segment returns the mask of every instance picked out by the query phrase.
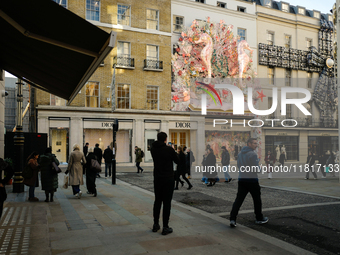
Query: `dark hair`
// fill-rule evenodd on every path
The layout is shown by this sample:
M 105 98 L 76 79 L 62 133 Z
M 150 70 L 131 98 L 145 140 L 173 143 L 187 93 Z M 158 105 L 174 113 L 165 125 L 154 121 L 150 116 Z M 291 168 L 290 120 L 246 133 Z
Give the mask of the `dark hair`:
M 226 147 L 224 146 L 222 146 L 221 149 L 225 149 L 226 151 Z
M 45 153 L 51 153 L 52 151 L 51 147 L 49 147 L 45 149 Z
M 35 151 L 33 151 L 29 156 L 27 159 L 27 162 L 31 159 L 35 157 L 37 155 L 39 155 L 39 153 Z
M 213 152 L 213 149 L 211 148 L 207 149 L 210 151 L 208 152 Z
M 186 151 L 187 147 L 185 145 L 183 148 L 183 152 Z
M 164 142 L 167 138 L 167 134 L 164 132 L 159 132 L 157 135 L 157 140 L 160 142 Z
M 90 144 L 87 142 L 86 142 L 85 146 L 88 145 Z
M 97 143 L 96 142 L 95 147 L 99 147 L 99 144 Z
M 252 141 L 257 141 L 257 139 L 255 138 L 249 138 L 247 141 L 247 145 L 250 143 L 254 142 Z

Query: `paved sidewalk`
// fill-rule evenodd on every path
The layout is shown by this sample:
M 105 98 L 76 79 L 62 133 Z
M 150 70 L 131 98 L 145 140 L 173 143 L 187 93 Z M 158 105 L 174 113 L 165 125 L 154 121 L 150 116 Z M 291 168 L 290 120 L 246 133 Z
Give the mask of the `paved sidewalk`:
M 228 226 L 229 222 L 220 217 L 174 201 L 171 214 L 170 225 L 174 229 L 174 233 L 163 237 L 158 230 L 157 234 L 151 231 L 153 221 L 152 217 L 153 193 L 147 191 L 118 180 L 116 185 L 111 185 L 111 179 L 99 178 L 97 181 L 98 197 L 87 196 L 85 187 L 81 187 L 84 194 L 81 199 L 75 198 L 72 194 L 71 188 L 65 189 L 59 188 L 56 194 L 55 202 L 49 203 L 44 202 L 45 196 L 40 187 L 36 189 L 36 195 L 41 202 L 27 202 L 27 191 L 19 194 L 9 193 L 0 225 L 0 237 L 1 241 L 0 254 L 118 254 L 208 254 L 311 254 L 310 252 L 240 225 L 233 230 Z M 59 182 L 61 185 L 64 174 L 59 174 Z

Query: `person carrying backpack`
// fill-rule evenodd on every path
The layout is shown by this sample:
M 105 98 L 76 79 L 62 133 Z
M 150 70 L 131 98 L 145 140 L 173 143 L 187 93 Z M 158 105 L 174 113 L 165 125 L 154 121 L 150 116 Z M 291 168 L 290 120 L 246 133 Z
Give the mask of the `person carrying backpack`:
M 59 162 L 55 155 L 51 153 L 53 152 L 52 151 L 50 147 L 45 149 L 45 154 L 41 155 L 38 161 L 40 165 L 41 169 L 41 182 L 42 188 L 45 192 L 46 197 L 45 202 L 51 202 L 55 201 L 53 200 L 54 192 L 56 192 L 58 187 L 58 176 L 57 172 L 53 169 L 52 165 L 53 161 L 57 165 L 59 165 Z
M 142 162 L 142 158 L 144 157 L 144 152 L 137 146 L 135 146 L 135 150 L 136 158 L 135 163 L 136 161 L 137 173 L 139 173 L 141 171 L 142 174 L 144 170 L 140 167 L 140 163 Z

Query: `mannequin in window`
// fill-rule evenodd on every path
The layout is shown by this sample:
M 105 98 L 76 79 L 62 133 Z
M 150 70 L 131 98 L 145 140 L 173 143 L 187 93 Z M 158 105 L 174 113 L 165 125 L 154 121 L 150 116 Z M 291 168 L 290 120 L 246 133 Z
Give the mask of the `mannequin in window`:
M 276 154 L 276 161 L 279 161 L 280 153 L 280 148 L 278 144 L 275 150 Z

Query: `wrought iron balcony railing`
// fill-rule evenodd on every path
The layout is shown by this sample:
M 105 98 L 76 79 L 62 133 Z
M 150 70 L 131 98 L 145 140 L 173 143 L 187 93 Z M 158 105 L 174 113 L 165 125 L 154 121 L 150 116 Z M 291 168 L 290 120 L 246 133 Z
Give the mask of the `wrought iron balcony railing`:
M 133 69 L 135 66 L 134 62 L 134 58 L 122 57 L 117 57 L 117 67 L 128 68 L 129 68 Z
M 144 70 L 162 71 L 163 71 L 163 61 L 153 60 L 149 59 L 145 59 L 144 62 Z
M 282 126 L 281 122 L 286 119 L 285 123 L 283 124 L 287 125 L 291 125 L 292 126 L 296 124 L 295 122 L 296 121 L 298 125 L 295 127 L 306 128 L 338 128 L 338 121 L 336 120 L 329 122 L 324 121 L 318 118 L 313 118 L 309 117 L 305 118 L 291 118 L 295 120 L 289 121 L 288 119 L 290 118 L 276 117 L 272 117 L 264 116 L 261 118 L 264 122 L 263 128 L 264 127 L 272 127 L 272 125 L 275 127 L 282 127 Z M 272 121 L 264 121 L 267 119 L 278 119 L 272 123 Z

